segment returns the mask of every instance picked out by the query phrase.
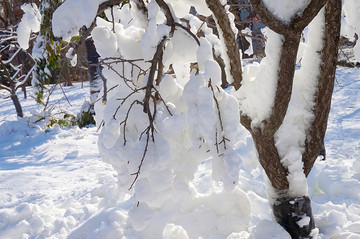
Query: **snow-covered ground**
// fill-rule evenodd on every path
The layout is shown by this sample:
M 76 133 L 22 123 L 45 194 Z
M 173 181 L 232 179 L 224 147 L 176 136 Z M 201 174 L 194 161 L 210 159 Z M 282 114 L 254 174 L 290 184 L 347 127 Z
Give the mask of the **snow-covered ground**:
M 120 236 L 127 229 L 126 222 L 127 212 L 133 204 L 126 198 L 119 198 L 116 183 L 116 172 L 107 164 L 101 161 L 97 147 L 97 128 L 93 127 L 80 129 L 76 127 L 66 128 L 57 127 L 45 130 L 42 126 L 29 124 L 26 119 L 17 120 L 11 99 L 0 99 L 0 238 L 100 238 L 104 239 L 123 238 Z M 309 190 L 316 222 L 321 238 L 360 238 L 360 69 L 339 68 L 337 72 L 337 82 L 334 93 L 332 107 L 326 139 L 327 157 L 326 161 L 317 161 L 309 177 Z M 240 204 L 246 201 L 250 203 L 250 208 L 227 213 L 233 205 L 219 205 L 233 202 L 226 199 L 227 193 L 221 191 L 222 185 L 211 180 L 211 168 L 206 162 L 201 165 L 192 183 L 203 198 L 202 209 L 208 204 L 210 209 L 199 216 L 199 221 L 195 226 L 201 226 L 206 233 L 202 238 L 259 238 L 289 238 L 288 234 L 279 226 L 273 222 L 265 191 L 262 171 L 255 159 L 254 153 L 249 153 L 244 158 L 237 187 L 238 194 L 228 194 L 231 197 L 246 197 Z M 89 91 L 88 87 L 81 88 L 81 84 L 64 89 L 73 106 L 68 105 L 60 89 L 52 97 L 53 103 L 61 99 L 58 107 L 77 113 Z M 241 220 L 232 222 L 224 216 L 228 228 L 246 225 L 245 231 L 235 231 L 230 235 L 222 236 L 218 227 L 226 225 L 217 220 L 222 217 L 211 217 L 211 210 L 219 214 L 231 214 L 235 220 L 248 217 L 247 223 Z M 185 238 L 183 228 L 168 224 L 163 233 L 164 238 Z M 19 96 L 26 116 L 30 116 L 29 112 L 37 107 L 32 98 L 24 99 L 20 91 Z M 239 154 L 252 147 L 250 137 L 246 145 L 239 145 Z M 5 91 L 0 91 L 0 98 L 6 97 Z M 134 239 L 129 232 L 126 239 Z M 184 226 L 190 235 L 192 230 Z M 214 192 L 219 193 L 205 198 Z

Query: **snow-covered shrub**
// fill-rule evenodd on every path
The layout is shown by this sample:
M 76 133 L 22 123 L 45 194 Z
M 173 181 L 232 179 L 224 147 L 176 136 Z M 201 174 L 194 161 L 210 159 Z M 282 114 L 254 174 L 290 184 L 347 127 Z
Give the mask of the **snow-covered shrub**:
M 103 96 L 108 99 L 106 104 L 95 104 L 96 119 L 102 129 L 99 139 L 99 147 L 103 160 L 113 165 L 118 174 L 118 189 L 125 194 L 130 191 L 132 204 L 128 219 L 129 228 L 123 233 L 140 238 L 152 235 L 157 238 L 168 235 L 170 231 L 178 231 L 181 238 L 204 236 L 198 215 L 208 212 L 209 204 L 197 203 L 198 194 L 191 181 L 199 165 L 206 160 L 211 160 L 214 179 L 222 181 L 224 188 L 229 191 L 228 199 L 233 196 L 248 206 L 248 201 L 241 191 L 233 190 L 238 178 L 241 160 L 234 150 L 235 142 L 241 139 L 242 130 L 239 121 L 250 132 L 255 143 L 259 159 L 270 182 L 268 191 L 276 220 L 294 237 L 308 237 L 315 226 L 307 190 L 306 179 L 322 147 L 330 106 L 336 64 L 341 14 L 342 1 L 286 1 L 285 5 L 277 1 L 251 1 L 254 8 L 269 28 L 265 30 L 268 40 L 265 57 L 261 62 L 248 65 L 242 73 L 241 60 L 235 38 L 237 31 L 227 1 L 198 0 L 200 1 L 156 0 L 148 1 L 136 0 L 128 2 L 118 1 L 95 1 L 83 6 L 83 0 L 68 0 L 54 13 L 53 26 L 55 35 L 69 40 L 83 26 L 91 29 L 96 25 L 91 34 L 98 52 L 101 57 L 100 63 L 103 67 Z M 305 61 L 301 70 L 294 74 L 302 32 L 312 22 L 308 32 L 314 32 L 321 37 L 315 40 L 310 34 L 308 45 L 301 47 Z M 217 36 L 196 16 L 189 14 L 191 5 L 199 16 L 213 15 L 217 29 Z M 238 100 L 232 96 L 232 89 L 223 90 L 220 86 L 225 77 L 237 92 Z M 246 210 L 241 207 L 238 212 L 243 212 L 245 219 L 236 230 L 241 231 L 248 223 Z M 105 11 L 106 19 L 93 20 L 102 8 L 111 7 Z M 218 230 L 220 235 L 229 235 L 230 229 L 222 225 Z M 75 19 L 72 9 L 81 5 L 80 11 Z M 187 223 L 198 225 L 196 230 L 191 230 Z M 214 214 L 221 219 L 225 209 Z M 193 216 L 195 210 L 202 212 Z M 211 208 L 212 213 L 219 208 Z M 66 24 L 61 23 L 66 17 Z M 121 3 L 121 7 L 113 7 Z
M 242 137 L 237 99 L 221 88 L 221 69 L 214 56 L 226 57 L 220 39 L 194 15 L 189 14 L 190 6 L 179 1 L 169 1 L 169 10 L 159 1 L 150 1 L 145 14 L 134 5 L 126 4 L 105 11 L 106 17 L 113 23 L 98 17 L 91 35 L 101 59 L 106 86 L 98 96 L 107 95 L 107 104 L 98 101 L 95 105 L 96 121 L 102 128 L 99 138 L 99 150 L 104 161 L 109 163 L 118 171 L 118 189 L 122 194 L 135 193 L 132 199 L 133 207 L 129 214 L 128 222 L 132 227 L 126 232 L 144 238 L 148 235 L 159 238 L 169 230 L 169 223 L 181 226 L 191 239 L 207 234 L 206 225 L 202 222 L 208 214 L 225 224 L 218 228 L 218 234 L 224 236 L 232 232 L 246 229 L 249 222 L 249 199 L 240 189 L 233 190 L 237 180 L 242 158 L 234 150 L 235 143 Z M 213 200 L 199 195 L 191 182 L 200 164 L 208 159 L 212 160 L 213 178 L 222 181 L 228 196 L 214 194 L 210 196 L 225 201 L 219 205 L 212 204 Z M 58 9 L 53 19 L 53 28 L 56 35 L 69 38 L 68 26 L 91 26 L 91 17 L 78 18 L 66 25 L 61 23 L 65 13 L 75 1 L 68 0 Z M 200 14 L 209 15 L 209 11 L 204 2 L 189 1 Z M 98 6 L 87 5 L 82 11 L 97 13 L 92 9 Z M 225 225 L 238 215 L 237 224 Z M 197 222 L 199 229 L 193 229 L 191 224 Z M 197 68 L 191 69 L 192 63 L 197 63 Z M 201 31 L 203 37 L 196 36 Z

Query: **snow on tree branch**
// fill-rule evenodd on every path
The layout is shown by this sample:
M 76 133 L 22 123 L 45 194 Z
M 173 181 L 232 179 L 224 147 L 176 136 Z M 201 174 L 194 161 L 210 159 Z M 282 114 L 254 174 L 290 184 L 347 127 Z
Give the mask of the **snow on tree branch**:
M 240 55 L 239 50 L 237 44 L 235 40 L 235 34 L 232 27 L 228 14 L 225 10 L 220 1 L 216 0 L 206 0 L 206 1 L 216 20 L 216 22 L 219 27 L 220 34 L 220 39 L 225 42 L 226 49 L 225 51 L 227 55 L 226 60 L 229 64 L 225 64 L 226 68 L 230 65 L 229 70 L 230 74 L 227 74 L 227 81 L 234 86 L 235 90 L 239 89 L 241 85 L 242 77 L 242 67 Z

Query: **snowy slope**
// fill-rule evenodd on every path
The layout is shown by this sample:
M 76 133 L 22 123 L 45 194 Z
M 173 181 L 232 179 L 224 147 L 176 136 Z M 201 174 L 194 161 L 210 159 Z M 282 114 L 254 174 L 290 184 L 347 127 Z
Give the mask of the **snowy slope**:
M 116 183 L 116 173 L 111 167 L 101 161 L 97 148 L 97 138 L 96 127 L 86 129 L 72 128 L 56 128 L 44 131 L 40 126 L 29 125 L 25 120 L 17 120 L 10 98 L 0 100 L 0 238 L 120 238 L 123 233 L 128 239 L 132 239 L 131 230 L 126 225 L 127 212 L 132 205 L 127 198 L 119 198 Z M 309 177 L 309 192 L 313 202 L 313 210 L 321 238 L 360 238 L 360 98 L 358 97 L 360 89 L 360 73 L 358 69 L 339 68 L 337 72 L 337 84 L 335 88 L 328 130 L 326 137 L 327 160 L 316 163 Z M 282 238 L 289 238 L 288 234 L 279 226 L 273 222 L 265 191 L 261 169 L 256 161 L 251 141 L 249 137 L 247 141 L 238 143 L 238 152 L 244 159 L 237 187 L 239 191 L 236 197 L 240 198 L 239 204 L 249 202 L 251 210 L 240 209 L 234 214 L 228 206 L 233 202 L 222 190 L 222 184 L 211 181 L 211 166 L 206 163 L 202 163 L 192 183 L 199 193 L 199 199 L 189 217 L 197 217 L 198 221 L 196 226 L 205 232 L 202 238 Z M 60 90 L 56 91 L 53 101 L 61 99 L 60 106 L 76 113 L 87 96 L 88 88 L 82 89 L 79 84 L 73 87 L 64 88 L 73 105 L 69 107 Z M 164 238 L 185 238 L 192 233 L 191 227 L 184 222 L 184 228 L 169 223 L 163 232 Z M 25 113 L 29 117 L 29 111 L 36 107 L 32 98 L 25 99 L 19 94 Z M 227 221 L 226 227 L 235 228 L 231 235 L 221 234 L 221 219 L 228 220 L 230 213 L 236 221 Z M 245 231 L 234 230 L 246 225 Z M 0 91 L 0 98 L 5 97 L 5 92 Z M 247 223 L 240 220 L 249 217 Z

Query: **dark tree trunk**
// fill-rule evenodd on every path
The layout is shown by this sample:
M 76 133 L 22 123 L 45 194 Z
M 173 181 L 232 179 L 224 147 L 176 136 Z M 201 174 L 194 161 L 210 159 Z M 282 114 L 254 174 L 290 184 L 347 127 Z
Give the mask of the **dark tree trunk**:
M 304 196 L 296 198 L 281 198 L 276 201 L 273 206 L 273 213 L 275 218 L 280 225 L 284 227 L 294 239 L 301 238 L 311 238 L 310 233 L 315 227 L 314 217 L 313 216 L 311 206 L 311 199 L 307 196 Z
M 23 117 L 23 113 L 21 105 L 19 100 L 16 94 L 11 94 L 11 96 L 10 96 L 14 104 L 17 114 L 17 116 L 22 117 Z
M 89 79 L 90 85 L 90 98 L 91 112 L 94 113 L 93 106 L 94 103 L 97 98 L 100 91 L 101 90 L 102 80 L 98 73 L 99 65 L 99 57 L 100 57 L 96 50 L 94 43 L 92 39 L 87 39 L 85 42 L 86 53 L 88 68 Z

